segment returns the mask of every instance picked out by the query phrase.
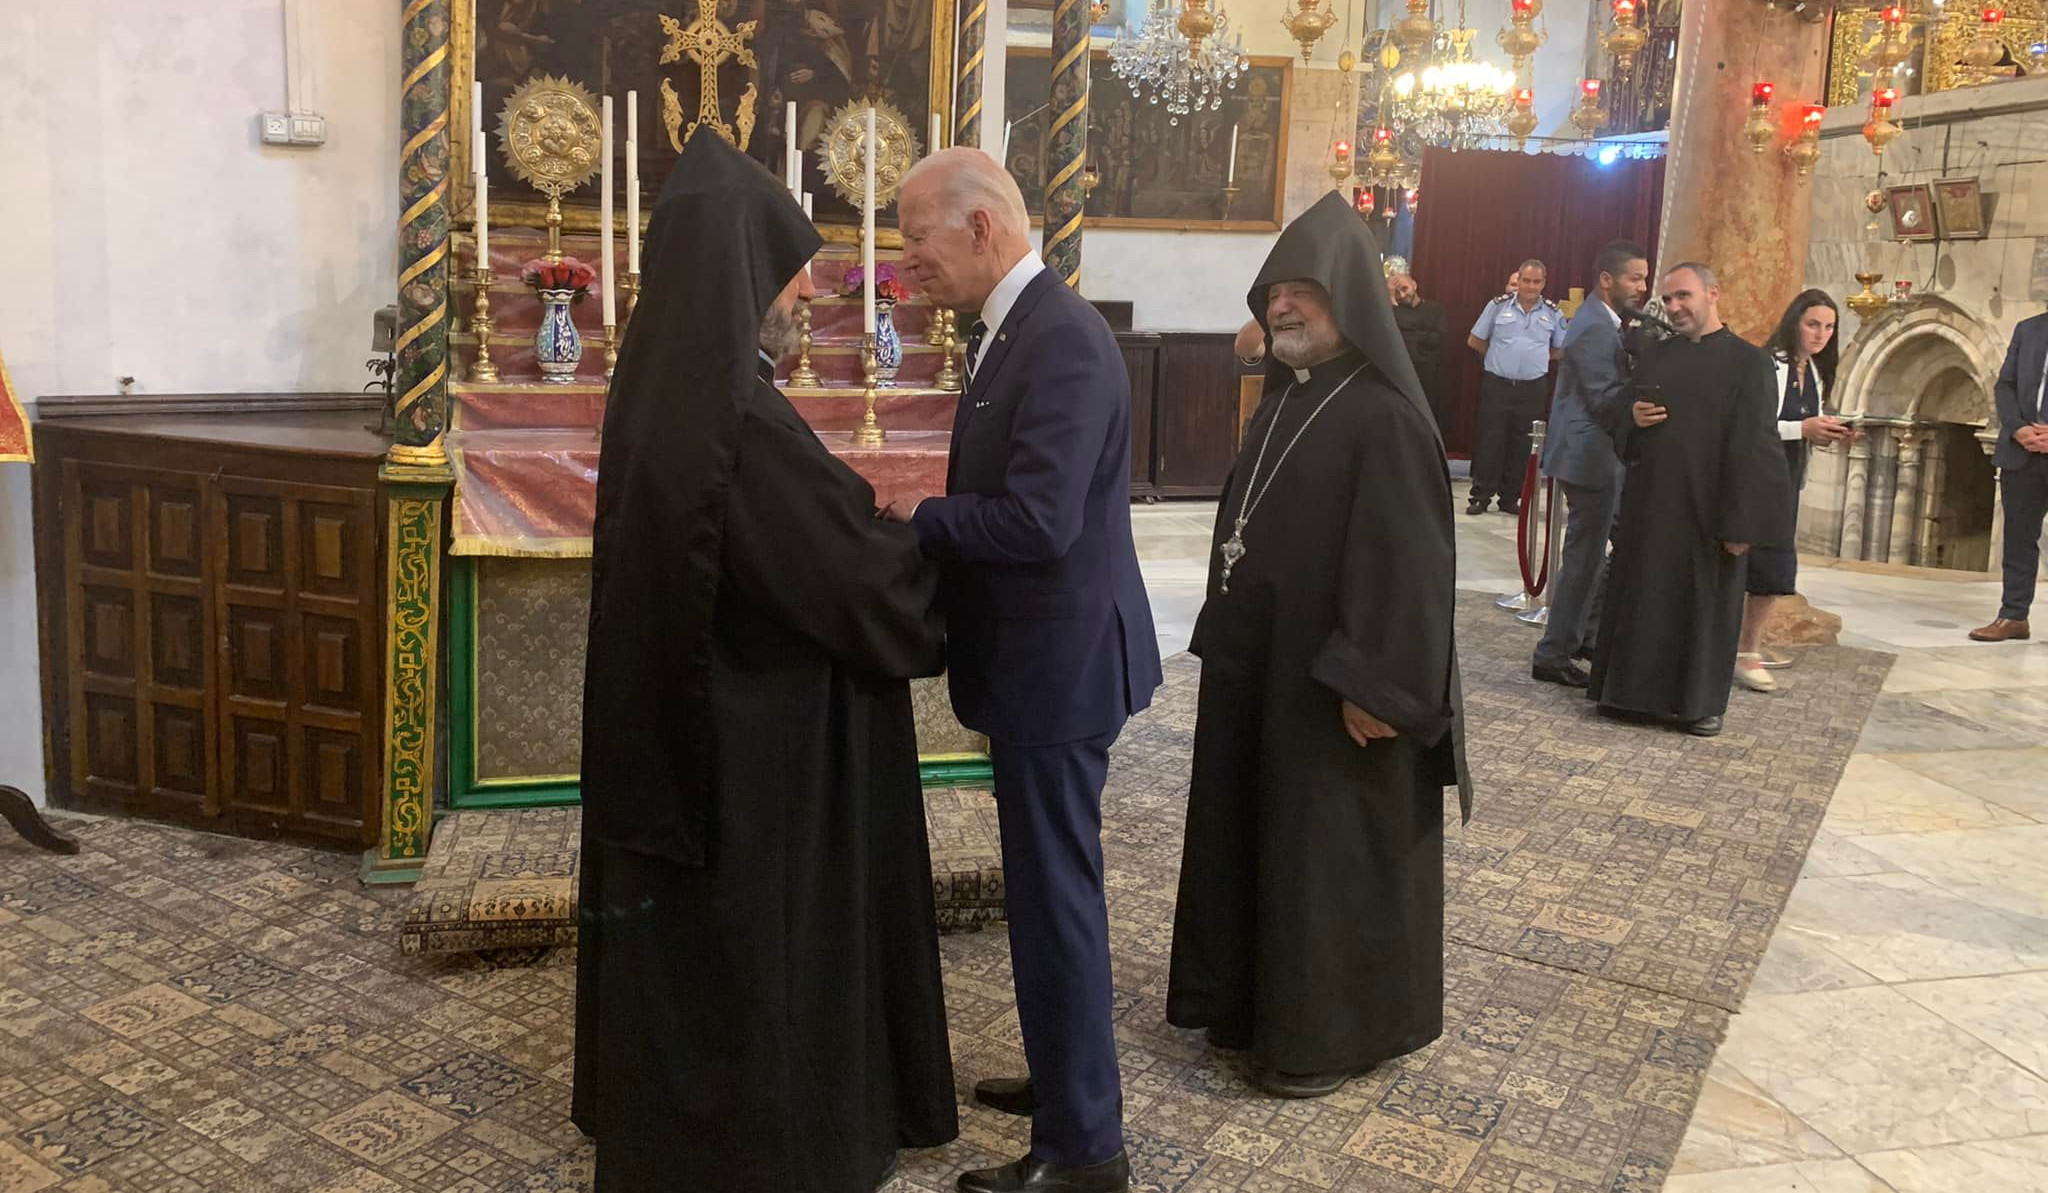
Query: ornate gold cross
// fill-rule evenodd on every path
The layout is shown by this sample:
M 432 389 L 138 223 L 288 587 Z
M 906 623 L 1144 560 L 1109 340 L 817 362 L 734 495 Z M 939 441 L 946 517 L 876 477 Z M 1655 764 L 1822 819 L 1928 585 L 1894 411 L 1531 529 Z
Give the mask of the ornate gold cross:
M 755 121 L 756 86 L 750 81 L 736 109 L 737 131 L 723 119 L 720 109 L 717 70 L 722 62 L 732 58 L 744 66 L 759 70 L 755 52 L 744 43 L 754 35 L 758 21 L 748 21 L 731 28 L 717 18 L 717 0 L 696 0 L 696 19 L 685 28 L 674 16 L 658 15 L 663 29 L 669 38 L 658 61 L 663 65 L 679 62 L 686 55 L 700 71 L 700 95 L 698 116 L 683 129 L 680 100 L 668 78 L 661 81 L 665 123 L 674 149 L 679 153 L 701 125 L 707 125 L 743 150 L 747 148 Z

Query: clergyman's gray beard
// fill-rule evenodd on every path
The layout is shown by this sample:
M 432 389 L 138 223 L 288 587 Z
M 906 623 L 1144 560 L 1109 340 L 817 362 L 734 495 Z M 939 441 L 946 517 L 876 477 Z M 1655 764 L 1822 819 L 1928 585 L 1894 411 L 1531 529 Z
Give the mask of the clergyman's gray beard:
M 772 307 L 763 318 L 759 339 L 760 348 L 773 358 L 779 360 L 795 351 L 799 334 L 795 315 Z
M 1310 368 L 1335 354 L 1336 342 L 1333 336 L 1327 344 L 1308 328 L 1302 327 L 1272 333 L 1272 350 L 1274 358 L 1284 365 L 1293 368 Z

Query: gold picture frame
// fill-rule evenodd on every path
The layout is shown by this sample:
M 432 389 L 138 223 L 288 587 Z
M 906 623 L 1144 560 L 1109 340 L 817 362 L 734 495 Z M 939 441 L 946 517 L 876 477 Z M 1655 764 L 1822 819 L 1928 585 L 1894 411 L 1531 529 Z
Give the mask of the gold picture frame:
M 1889 187 L 1886 192 L 1891 218 L 1894 238 L 1903 241 L 1922 241 L 1935 239 L 1938 235 L 1936 221 L 1937 215 L 1931 189 L 1926 183 Z
M 473 230 L 475 217 L 474 167 L 468 131 L 473 125 L 472 89 L 477 76 L 477 0 L 454 0 L 450 37 L 451 63 L 450 130 L 450 223 L 459 228 Z M 954 24 L 959 0 L 931 0 L 927 110 L 946 114 L 945 127 L 952 128 Z M 490 208 L 492 227 L 544 228 L 548 205 L 541 201 L 501 197 L 494 186 Z M 567 233 L 596 233 L 601 223 L 594 190 L 585 190 L 581 202 L 564 201 L 562 228 Z M 822 224 L 819 231 L 829 243 L 858 244 L 860 228 L 852 225 Z M 892 227 L 877 227 L 878 248 L 901 248 L 900 233 Z M 664 136 L 657 121 L 641 120 L 642 141 Z M 693 0 L 672 0 L 674 12 L 694 11 Z M 644 230 L 650 221 L 653 204 L 645 202 L 641 222 Z M 623 227 L 623 201 L 615 205 L 619 225 Z M 496 129 L 494 112 L 486 120 L 487 131 Z M 623 119 L 613 135 L 623 140 Z M 643 96 L 643 102 L 654 102 L 654 97 Z
M 1949 239 L 1983 239 L 1989 235 L 1989 221 L 1980 179 L 1976 176 L 1937 179 L 1932 185 L 1934 203 L 1942 237 Z

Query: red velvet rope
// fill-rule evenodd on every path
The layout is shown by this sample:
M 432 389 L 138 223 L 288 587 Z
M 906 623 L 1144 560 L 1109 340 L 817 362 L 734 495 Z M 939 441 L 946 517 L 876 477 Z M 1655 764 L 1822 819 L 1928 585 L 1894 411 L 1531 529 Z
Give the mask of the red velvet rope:
M 1533 499 L 1539 483 L 1537 458 L 1533 453 L 1527 461 L 1518 514 L 1517 534 L 1518 562 L 1526 593 L 1532 599 L 1541 594 L 1548 582 L 1550 523 L 1547 513 L 1543 529 L 1543 546 L 1540 571 L 1532 575 L 1533 566 L 1530 555 L 1531 523 L 1536 504 Z M 1554 481 L 1546 481 L 1549 501 L 1554 501 L 1556 497 Z

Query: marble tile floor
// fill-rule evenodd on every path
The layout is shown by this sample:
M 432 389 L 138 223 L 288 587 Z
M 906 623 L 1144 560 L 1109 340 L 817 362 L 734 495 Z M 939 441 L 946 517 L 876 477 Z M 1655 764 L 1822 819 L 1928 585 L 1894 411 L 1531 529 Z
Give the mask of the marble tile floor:
M 1969 643 L 1964 634 L 1996 613 L 1996 580 L 1886 574 L 1866 569 L 1806 566 L 1800 588 L 1816 606 L 1844 617 L 1843 643 L 1891 652 L 1898 657 L 1746 1000 L 1709 1072 L 1708 1082 L 1666 1189 L 1669 1193 L 2048 1193 L 2048 640 L 1992 645 Z M 1214 504 L 1166 503 L 1134 509 L 1134 524 L 1163 654 L 1184 650 L 1202 602 Z M 1511 517 L 1465 517 L 1457 520 L 1460 587 L 1503 594 L 1519 587 Z M 1777 674 L 1788 685 L 1800 681 L 1797 667 Z M 1737 700 L 1769 701 L 1770 695 L 1737 692 Z

